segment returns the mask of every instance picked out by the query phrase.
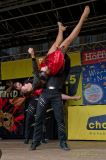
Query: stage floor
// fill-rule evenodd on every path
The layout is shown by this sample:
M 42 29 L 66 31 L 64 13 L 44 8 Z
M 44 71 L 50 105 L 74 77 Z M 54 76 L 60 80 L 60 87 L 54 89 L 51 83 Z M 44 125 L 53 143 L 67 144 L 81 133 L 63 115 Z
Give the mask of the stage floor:
M 101 141 L 103 142 L 97 141 L 68 141 L 69 146 L 70 144 L 71 150 L 69 151 L 65 151 L 60 149 L 58 145 L 59 144 L 58 141 L 54 140 L 50 140 L 47 144 L 43 144 L 36 149 L 38 150 L 33 151 L 29 151 L 30 144 L 27 145 L 23 143 L 23 140 L 0 140 L 0 148 L 2 151 L 2 156 L 1 160 L 96 160 L 106 160 L 106 141 Z

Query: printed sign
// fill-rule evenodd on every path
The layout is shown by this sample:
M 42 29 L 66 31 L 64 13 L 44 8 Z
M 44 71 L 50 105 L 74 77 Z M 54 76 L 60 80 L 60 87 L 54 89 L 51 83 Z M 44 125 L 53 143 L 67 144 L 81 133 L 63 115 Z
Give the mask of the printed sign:
M 96 50 L 88 52 L 82 52 L 81 54 L 82 64 L 86 64 L 84 65 L 88 64 L 92 64 L 97 63 L 106 62 L 106 49 L 101 49 L 103 50 Z
M 83 89 L 83 103 L 84 105 L 91 104 L 106 104 L 106 62 L 101 62 L 103 63 L 99 63 L 90 65 L 83 66 L 83 79 L 82 83 Z
M 76 67 L 71 67 L 69 74 L 66 81 L 66 88 L 68 92 L 67 91 L 68 95 L 72 96 L 76 94 L 77 92 L 78 87 L 81 73 L 81 66 L 74 66 Z
M 106 140 L 106 114 L 103 113 L 106 113 L 106 105 L 89 105 L 91 106 L 86 106 L 86 108 L 83 106 L 69 106 L 68 109 L 68 140 Z

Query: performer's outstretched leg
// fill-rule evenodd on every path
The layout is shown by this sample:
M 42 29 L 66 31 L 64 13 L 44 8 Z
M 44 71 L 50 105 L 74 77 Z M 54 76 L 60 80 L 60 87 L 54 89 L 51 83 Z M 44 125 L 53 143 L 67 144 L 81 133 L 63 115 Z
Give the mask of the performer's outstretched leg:
M 74 40 L 78 35 L 83 25 L 83 24 L 87 18 L 90 12 L 90 10 L 89 6 L 86 6 L 82 15 L 78 23 L 74 29 L 68 37 L 63 41 L 59 47 L 60 48 L 64 47 L 65 51 L 68 47 Z
M 66 26 L 65 28 L 61 22 L 58 22 L 58 34 L 55 41 L 52 46 L 49 50 L 47 54 L 47 55 L 57 50 L 58 46 L 59 47 L 63 40 L 63 33 L 66 29 Z
M 64 61 L 64 57 L 63 53 L 65 53 L 67 48 L 68 48 L 68 47 L 78 35 L 83 25 L 83 24 L 88 16 L 90 12 L 90 10 L 89 6 L 86 6 L 82 15 L 77 25 L 68 37 L 62 42 L 60 46 L 59 45 L 60 43 L 63 39 L 63 30 L 67 28 L 64 28 L 64 27 L 60 25 L 62 27 L 58 27 L 61 29 L 59 29 L 59 33 L 57 37 L 55 42 L 49 51 L 47 57 L 46 56 L 46 61 L 43 61 L 43 63 L 41 63 L 41 71 L 46 72 L 47 75 L 56 75 L 60 70 L 61 69 L 63 68 L 65 62 Z M 49 54 L 50 53 L 52 54 Z

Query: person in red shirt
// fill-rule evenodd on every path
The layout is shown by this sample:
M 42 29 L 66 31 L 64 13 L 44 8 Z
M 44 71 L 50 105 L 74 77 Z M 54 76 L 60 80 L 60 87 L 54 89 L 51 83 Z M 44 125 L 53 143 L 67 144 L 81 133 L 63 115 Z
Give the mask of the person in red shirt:
M 57 74 L 61 69 L 62 68 L 64 67 L 64 55 L 66 52 L 69 46 L 75 39 L 78 35 L 82 27 L 88 16 L 90 12 L 90 10 L 89 6 L 86 6 L 82 15 L 77 25 L 76 26 L 67 38 L 63 41 L 63 33 L 66 29 L 61 22 L 58 22 L 58 34 L 56 39 L 52 46 L 49 50 L 46 56 L 43 61 L 42 61 L 40 65 L 40 69 L 42 77 L 44 76 L 45 77 L 49 75 L 51 75 L 52 76 Z M 28 52 L 30 52 L 28 53 L 34 52 L 33 48 L 29 48 Z

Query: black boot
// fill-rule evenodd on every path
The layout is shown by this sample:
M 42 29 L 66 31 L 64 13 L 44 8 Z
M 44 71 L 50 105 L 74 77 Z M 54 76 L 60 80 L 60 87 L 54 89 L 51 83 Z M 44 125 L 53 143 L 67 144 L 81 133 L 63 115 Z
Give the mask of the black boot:
M 39 142 L 32 142 L 30 149 L 31 150 L 36 150 L 36 146 L 37 147 L 42 144 Z
M 0 148 L 0 160 L 2 156 L 2 152 Z
M 66 150 L 66 151 L 70 150 L 70 149 L 67 144 L 66 141 L 61 141 L 60 144 L 61 149 Z
M 28 144 L 29 143 L 29 139 L 25 139 L 24 142 L 24 144 Z
M 46 144 L 47 142 L 48 144 L 48 139 L 42 139 L 42 141 L 41 142 Z

